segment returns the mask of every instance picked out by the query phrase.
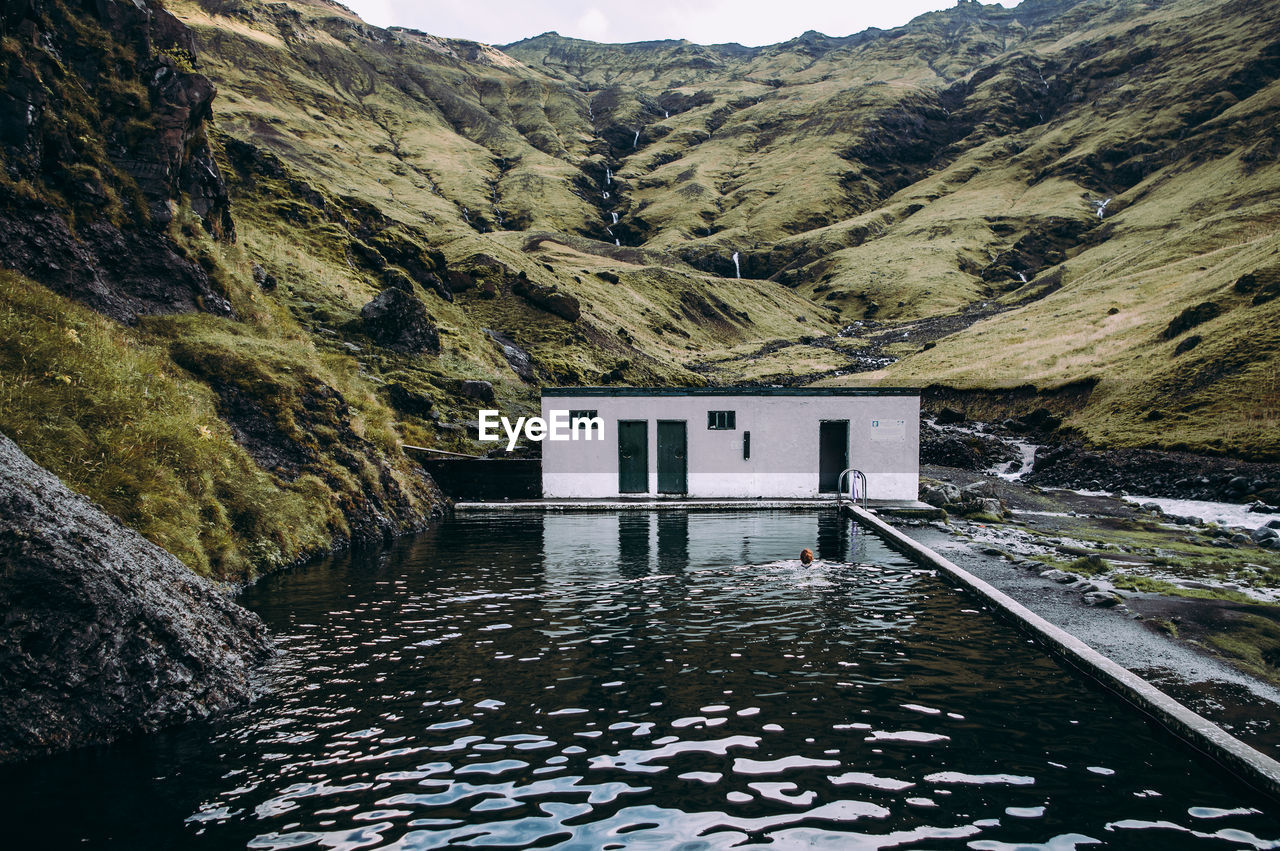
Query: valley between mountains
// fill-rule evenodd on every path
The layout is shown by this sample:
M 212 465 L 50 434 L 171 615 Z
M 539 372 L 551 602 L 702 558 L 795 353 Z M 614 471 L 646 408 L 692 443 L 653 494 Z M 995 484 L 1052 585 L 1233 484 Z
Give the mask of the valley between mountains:
M 474 453 L 476 404 L 531 413 L 541 385 L 921 385 L 929 407 L 950 405 L 989 422 L 1045 409 L 1056 419 L 1056 443 L 1190 452 L 1262 463 L 1280 460 L 1280 140 L 1280 4 L 1199 0 L 1027 0 L 1011 9 L 965 1 L 892 30 L 802 37 L 766 47 L 661 42 L 603 45 L 549 34 L 498 47 L 371 25 L 326 0 L 194 0 L 87 7 L 44 0 L 5 7 L 2 220 L 0 427 L 35 459 L 204 574 L 241 579 L 345 541 L 377 539 L 424 524 L 444 500 L 401 449 L 403 443 Z

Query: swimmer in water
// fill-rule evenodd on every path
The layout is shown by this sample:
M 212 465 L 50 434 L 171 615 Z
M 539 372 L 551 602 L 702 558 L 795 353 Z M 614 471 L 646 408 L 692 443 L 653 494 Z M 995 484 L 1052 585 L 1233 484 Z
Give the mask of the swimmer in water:
M 814 559 L 814 555 L 811 549 L 805 547 L 800 554 L 800 561 L 803 566 L 810 566 Z

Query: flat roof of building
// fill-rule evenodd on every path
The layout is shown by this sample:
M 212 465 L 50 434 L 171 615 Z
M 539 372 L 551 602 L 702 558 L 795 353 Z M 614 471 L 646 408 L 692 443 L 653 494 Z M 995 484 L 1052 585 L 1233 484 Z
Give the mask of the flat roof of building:
M 721 397 L 726 396 L 779 396 L 802 397 L 840 396 L 919 396 L 920 388 L 900 387 L 868 387 L 864 388 L 830 387 L 809 388 L 730 386 L 706 387 L 597 387 L 543 387 L 541 393 L 542 397 L 592 397 L 697 396 Z

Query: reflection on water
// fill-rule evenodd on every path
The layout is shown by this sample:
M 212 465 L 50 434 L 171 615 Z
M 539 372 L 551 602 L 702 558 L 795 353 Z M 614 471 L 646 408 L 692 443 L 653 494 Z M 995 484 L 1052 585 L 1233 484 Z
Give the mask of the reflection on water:
M 1 774 L 7 836 L 49 847 L 85 838 L 95 847 L 360 848 L 509 847 L 703 849 L 762 846 L 851 848 L 1176 847 L 1274 847 L 1280 826 L 1264 804 L 1146 727 L 1133 713 L 1064 673 L 1019 634 L 832 512 L 625 513 L 467 516 L 382 551 L 338 558 L 265 581 L 244 597 L 274 627 L 286 651 L 271 673 L 274 693 L 237 716 Z M 806 545 L 826 564 L 806 571 L 793 560 Z

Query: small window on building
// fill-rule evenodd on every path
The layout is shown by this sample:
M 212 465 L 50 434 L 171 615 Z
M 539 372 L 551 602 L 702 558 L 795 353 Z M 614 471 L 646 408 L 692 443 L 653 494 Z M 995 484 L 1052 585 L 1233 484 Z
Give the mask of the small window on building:
M 736 430 L 736 411 L 708 411 L 708 430 Z
M 572 440 L 587 439 L 585 440 L 603 439 L 604 433 L 604 422 L 598 415 L 598 410 L 569 410 L 570 436 Z

